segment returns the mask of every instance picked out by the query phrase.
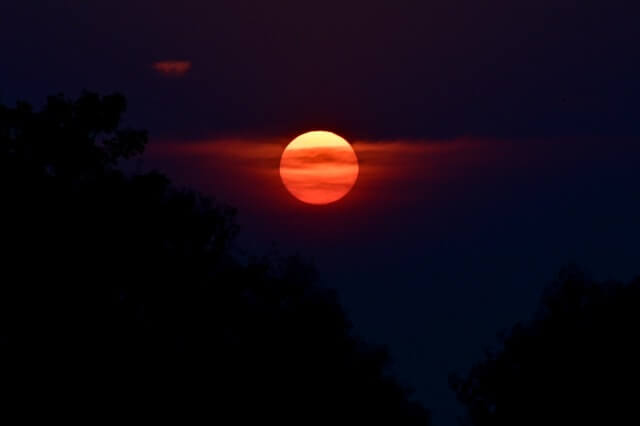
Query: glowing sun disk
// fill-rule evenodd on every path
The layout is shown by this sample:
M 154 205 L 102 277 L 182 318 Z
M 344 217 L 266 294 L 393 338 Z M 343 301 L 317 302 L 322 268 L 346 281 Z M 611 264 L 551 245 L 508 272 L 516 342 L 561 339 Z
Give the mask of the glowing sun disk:
M 359 171 L 358 160 L 352 147 L 345 139 L 333 133 L 326 131 L 312 131 L 300 135 L 287 145 L 282 155 L 280 165 L 280 174 L 283 182 L 288 191 L 296 198 L 306 203 L 320 205 L 334 202 L 342 198 L 351 190 L 357 179 Z

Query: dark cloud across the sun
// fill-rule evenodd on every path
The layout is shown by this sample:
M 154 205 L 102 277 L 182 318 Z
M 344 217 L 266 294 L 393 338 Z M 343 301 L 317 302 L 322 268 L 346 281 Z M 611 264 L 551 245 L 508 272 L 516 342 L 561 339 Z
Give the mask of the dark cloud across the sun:
M 36 101 L 52 91 L 76 92 L 83 88 L 124 92 L 130 99 L 130 119 L 150 128 L 154 137 L 199 139 L 214 136 L 293 136 L 301 131 L 317 128 L 334 129 L 349 138 L 379 139 L 518 138 L 577 136 L 637 136 L 640 92 L 638 4 L 627 0 L 542 0 L 434 1 L 330 0 L 318 3 L 284 0 L 267 2 L 256 0 L 184 1 L 116 0 L 108 3 L 62 0 L 58 1 L 7 2 L 0 12 L 0 46 L 4 59 L 0 74 L 2 98 L 29 97 Z M 159 58 L 177 58 L 199 64 L 179 79 L 165 79 L 148 66 Z
M 288 168 L 305 169 L 311 166 L 316 167 L 324 166 L 328 165 L 345 164 L 349 165 L 353 163 L 353 157 L 350 150 L 342 147 L 323 147 L 321 151 L 316 148 L 297 149 L 290 154 L 289 161 L 287 165 Z

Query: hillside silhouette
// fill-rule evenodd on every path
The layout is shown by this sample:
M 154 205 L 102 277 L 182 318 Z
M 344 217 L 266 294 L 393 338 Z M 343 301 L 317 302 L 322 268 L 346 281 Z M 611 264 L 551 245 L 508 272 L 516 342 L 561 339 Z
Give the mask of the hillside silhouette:
M 538 312 L 531 321 L 520 323 L 502 337 L 498 349 L 487 352 L 485 359 L 474 365 L 467 374 L 451 376 L 451 385 L 467 412 L 463 423 L 477 426 L 528 425 L 554 424 L 569 425 L 595 424 L 602 425 L 638 424 L 640 420 L 638 409 L 638 385 L 640 377 L 640 348 L 638 344 L 640 325 L 640 278 L 626 284 L 617 282 L 598 283 L 591 280 L 573 266 L 563 272 L 544 294 Z
M 430 425 L 428 412 L 409 398 L 409 393 L 389 375 L 386 349 L 371 346 L 356 337 L 333 293 L 319 287 L 313 267 L 297 257 L 256 257 L 247 259 L 236 256 L 235 237 L 239 231 L 233 210 L 197 193 L 176 189 L 164 175 L 156 172 L 128 175 L 119 170 L 119 162 L 141 155 L 147 141 L 146 132 L 120 126 L 126 103 L 122 96 L 85 93 L 74 101 L 61 96 L 50 97 L 40 111 L 23 102 L 14 107 L 0 106 L 0 166 L 2 193 L 2 269 L 0 281 L 0 351 L 3 389 L 10 398 L 4 401 L 25 419 L 34 416 L 94 421 L 107 419 L 151 421 L 214 422 L 221 424 L 363 424 Z

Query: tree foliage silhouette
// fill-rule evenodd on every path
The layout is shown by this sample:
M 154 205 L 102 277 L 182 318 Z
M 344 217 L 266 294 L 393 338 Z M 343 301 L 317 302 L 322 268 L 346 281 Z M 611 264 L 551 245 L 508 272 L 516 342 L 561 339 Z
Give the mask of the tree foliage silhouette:
M 576 269 L 568 269 L 562 273 L 544 294 L 539 311 L 531 322 L 517 324 L 508 335 L 501 337 L 501 348 L 497 351 L 487 353 L 486 359 L 474 365 L 466 377 L 451 376 L 451 384 L 467 411 L 467 423 L 479 426 L 491 425 L 592 424 L 637 424 L 640 420 L 637 408 L 640 350 L 638 344 L 638 332 L 640 328 L 640 278 L 626 284 L 613 282 L 601 283 L 592 282 Z
M 0 106 L 0 164 L 3 200 L 3 259 L 0 300 L 0 349 L 5 390 L 11 391 L 16 403 L 28 403 L 32 411 L 71 413 L 89 411 L 91 421 L 130 412 L 143 420 L 214 421 L 242 424 L 252 422 L 284 424 L 377 423 L 400 425 L 429 425 L 428 412 L 408 399 L 408 392 L 387 374 L 386 350 L 369 346 L 354 336 L 334 294 L 319 287 L 312 267 L 298 258 L 262 257 L 242 259 L 235 255 L 235 211 L 194 192 L 174 189 L 166 177 L 156 172 L 128 176 L 118 168 L 118 161 L 142 154 L 147 138 L 145 132 L 120 127 L 126 101 L 121 95 L 103 96 L 85 92 L 77 101 L 54 95 L 39 112 L 23 102 L 14 107 Z

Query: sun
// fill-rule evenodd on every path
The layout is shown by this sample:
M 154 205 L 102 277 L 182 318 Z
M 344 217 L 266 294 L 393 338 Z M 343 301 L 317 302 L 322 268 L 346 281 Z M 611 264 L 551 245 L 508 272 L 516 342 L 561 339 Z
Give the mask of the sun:
M 323 205 L 338 201 L 351 191 L 358 177 L 359 171 L 358 159 L 351 145 L 343 138 L 334 133 L 326 131 L 310 131 L 299 136 L 289 143 L 283 152 L 280 163 L 280 176 L 286 188 L 294 197 L 303 202 L 316 205 Z

